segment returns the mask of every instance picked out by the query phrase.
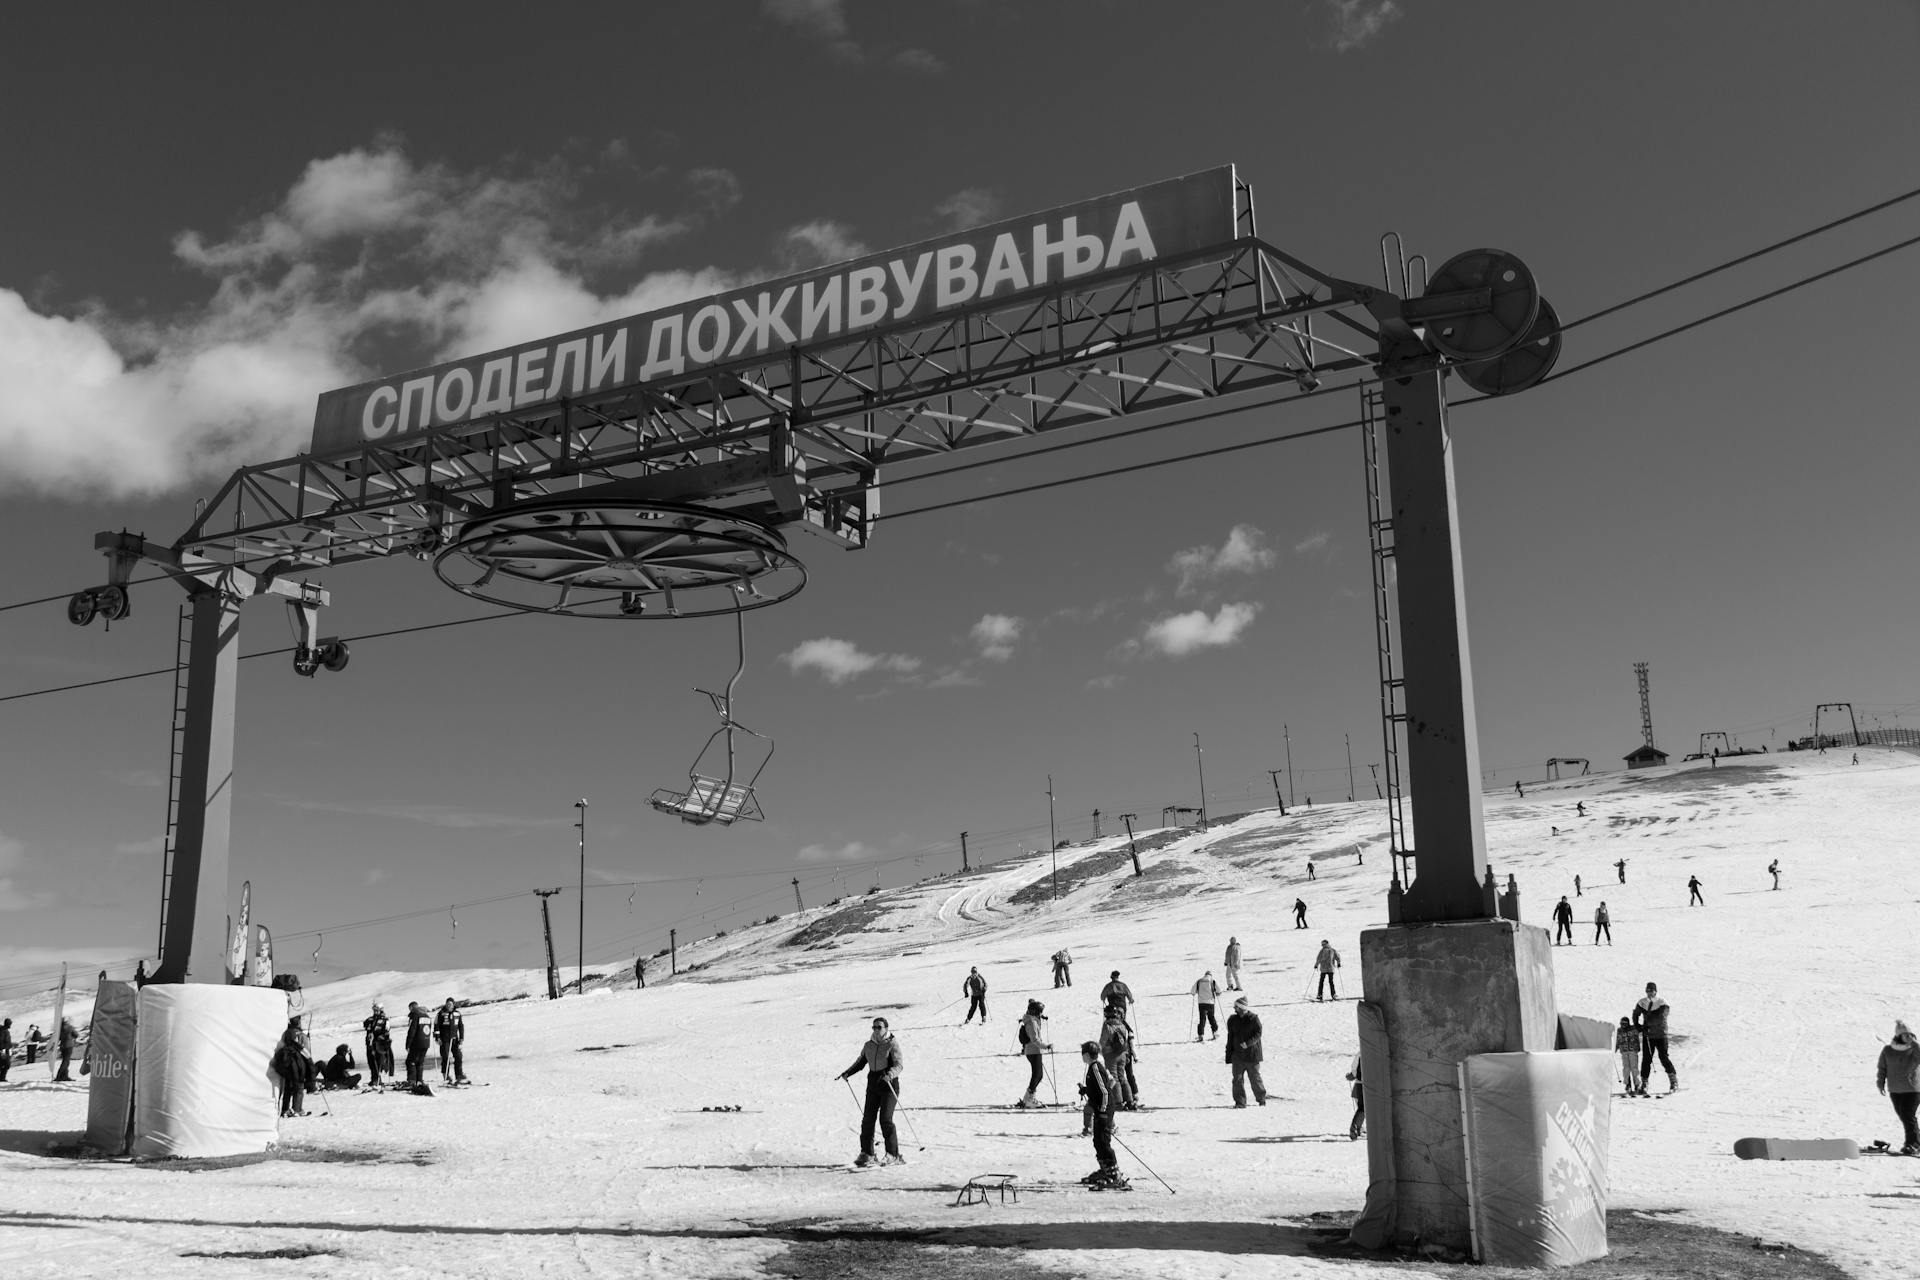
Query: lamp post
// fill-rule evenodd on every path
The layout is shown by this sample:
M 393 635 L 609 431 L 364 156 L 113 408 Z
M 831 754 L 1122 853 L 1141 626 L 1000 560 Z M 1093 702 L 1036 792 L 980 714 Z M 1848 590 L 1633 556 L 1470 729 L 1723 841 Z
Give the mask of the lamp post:
M 579 834 L 580 880 L 580 896 L 578 922 L 579 934 L 576 984 L 580 993 L 584 995 L 584 879 L 586 862 L 585 857 L 585 835 L 587 800 L 583 798 L 574 802 L 580 816 L 576 824 Z
M 1058 896 L 1057 851 L 1058 844 L 1055 823 L 1054 794 L 1052 784 L 1051 775 L 1047 777 L 1048 785 L 1050 845 L 1052 860 L 1053 897 L 1057 900 Z
M 1200 789 L 1199 822 L 1200 827 L 1203 831 L 1207 829 L 1208 823 L 1206 807 L 1206 794 L 1204 782 L 1204 762 L 1200 736 L 1197 731 L 1193 733 Z
M 1350 734 L 1345 734 L 1346 750 L 1349 775 L 1349 788 L 1347 799 L 1351 803 L 1354 798 L 1354 771 L 1351 750 Z
M 1291 760 L 1290 741 L 1287 725 L 1283 723 L 1283 741 L 1286 752 L 1286 766 L 1288 777 L 1288 800 L 1290 804 L 1297 804 L 1297 797 L 1295 793 L 1293 771 Z

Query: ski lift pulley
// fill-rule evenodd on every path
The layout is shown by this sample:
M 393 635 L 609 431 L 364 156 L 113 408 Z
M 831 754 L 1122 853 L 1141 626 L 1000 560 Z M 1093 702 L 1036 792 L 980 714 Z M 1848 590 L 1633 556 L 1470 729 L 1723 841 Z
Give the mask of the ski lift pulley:
M 765 818 L 754 792 L 754 785 L 774 752 L 773 740 L 739 723 L 732 714 L 734 689 L 745 667 L 743 611 L 735 610 L 738 662 L 723 694 L 696 689 L 710 699 L 721 722 L 691 765 L 686 789 L 659 788 L 649 798 L 650 807 L 693 825 L 728 824 L 741 820 L 760 821 Z M 736 734 L 744 734 L 765 744 L 765 750 L 749 773 L 744 768 Z

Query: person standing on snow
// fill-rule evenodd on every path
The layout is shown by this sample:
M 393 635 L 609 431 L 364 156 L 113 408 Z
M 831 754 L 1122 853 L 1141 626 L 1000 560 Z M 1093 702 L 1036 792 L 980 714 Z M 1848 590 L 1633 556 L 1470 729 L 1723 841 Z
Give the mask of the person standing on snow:
M 1349 1140 L 1358 1140 L 1364 1130 L 1365 1114 L 1364 1093 L 1362 1079 L 1362 1061 L 1360 1053 L 1355 1053 L 1345 1078 L 1352 1083 L 1350 1092 L 1355 1108 L 1349 1127 Z
M 1310 882 L 1317 878 L 1315 863 L 1310 857 L 1306 863 L 1307 875 Z
M 1037 1000 L 1029 1000 L 1018 1034 L 1022 1053 L 1027 1059 L 1030 1070 L 1030 1078 L 1025 1092 L 1015 1105 L 1026 1110 L 1040 1106 L 1037 1096 L 1037 1091 L 1044 1078 L 1043 1054 L 1052 1047 L 1047 1038 L 1046 1017 L 1043 1004 Z
M 63 1018 L 58 1031 L 57 1049 L 59 1057 L 57 1071 L 53 1077 L 54 1081 L 71 1081 L 69 1068 L 78 1040 L 78 1034 L 71 1018 Z
M 884 1153 L 876 1162 L 881 1165 L 903 1164 L 893 1116 L 899 1097 L 899 1081 L 904 1068 L 903 1054 L 884 1017 L 876 1017 L 871 1024 L 871 1032 L 852 1064 L 836 1078 L 846 1081 L 864 1066 L 868 1072 L 860 1135 L 861 1151 L 855 1162 L 856 1166 L 865 1167 L 876 1163 L 874 1144 L 876 1121 L 884 1142 Z
M 1704 900 L 1700 892 L 1702 884 L 1696 876 L 1690 876 L 1688 883 L 1690 894 L 1689 906 L 1696 905 L 1704 905 Z
M 1218 1038 L 1219 1027 L 1215 1014 L 1215 1006 L 1220 988 L 1209 970 L 1194 985 L 1193 992 L 1197 1009 L 1196 1042 L 1204 1041 L 1210 1027 L 1214 1038 Z
M 311 1064 L 306 1038 L 298 1020 L 290 1020 L 270 1063 L 281 1082 L 280 1113 L 281 1117 L 303 1117 L 308 1114 L 304 1108 L 304 1097 Z
M 1595 931 L 1594 938 L 1594 945 L 1599 945 L 1602 934 L 1606 935 L 1607 945 L 1611 946 L 1610 915 L 1606 902 L 1602 900 L 1595 911 L 1594 920 Z
M 436 1012 L 433 1027 L 434 1037 L 439 1046 L 439 1062 L 443 1083 L 466 1083 L 463 1062 L 464 1022 L 453 997 L 448 997 L 440 1010 Z M 449 1061 L 453 1072 L 449 1076 Z
M 1330 994 L 1335 1001 L 1339 999 L 1333 971 L 1341 967 L 1341 960 L 1337 951 L 1331 947 L 1330 940 L 1323 940 L 1314 963 L 1318 976 L 1316 987 L 1316 1002 L 1322 1001 L 1324 993 Z
M 1234 1010 L 1228 1020 L 1225 1060 L 1232 1070 L 1231 1089 L 1235 1108 L 1246 1107 L 1245 1085 L 1249 1080 L 1259 1105 L 1266 1105 L 1268 1096 L 1259 1070 L 1263 1055 L 1261 1022 L 1257 1015 L 1251 1012 L 1249 999 L 1243 995 L 1235 1001 Z
M 1880 1051 L 1877 1068 L 1877 1087 L 1882 1094 L 1889 1097 L 1903 1128 L 1902 1156 L 1920 1155 L 1920 1128 L 1916 1124 L 1916 1115 L 1920 1113 L 1920 1046 L 1904 1021 L 1896 1021 L 1892 1041 Z
M 1306 917 L 1307 913 L 1307 907 L 1303 899 L 1297 898 L 1293 908 L 1296 921 L 1295 929 L 1307 929 L 1308 925 Z
M 1572 929 L 1573 910 L 1567 897 L 1563 894 L 1551 913 L 1556 924 L 1553 945 L 1562 945 L 1563 936 L 1567 945 L 1571 945 L 1573 940 Z
M 1096 1172 L 1084 1180 L 1090 1184 L 1110 1184 L 1118 1180 L 1118 1166 L 1113 1144 L 1115 1125 L 1114 1112 L 1118 1102 L 1118 1086 L 1110 1070 L 1103 1062 L 1101 1046 L 1092 1040 L 1082 1043 L 1081 1052 L 1087 1073 L 1079 1091 L 1085 1100 L 1086 1132 L 1091 1136 L 1098 1165 Z
M 1130 1011 L 1134 998 L 1128 985 L 1121 980 L 1119 970 L 1115 970 L 1111 972 L 1109 983 L 1101 989 L 1100 1000 L 1103 1006 L 1121 1005 L 1123 1016 Z
M 1625 884 L 1626 859 L 1622 858 L 1614 864 L 1617 873 L 1618 883 Z
M 1575 896 L 1583 896 L 1582 876 L 1576 873 L 1573 879 L 1575 890 Z
M 410 1086 L 424 1086 L 424 1066 L 430 1042 L 430 1016 L 418 1002 L 409 1002 L 408 1025 L 405 1042 L 407 1081 Z
M 1643 1041 L 1640 1070 L 1642 1096 L 1646 1096 L 1646 1085 L 1653 1059 L 1656 1054 L 1670 1081 L 1669 1092 L 1677 1091 L 1677 1073 L 1671 1062 L 1668 1052 L 1668 1022 L 1670 1007 L 1657 993 L 1657 984 L 1650 982 L 1646 986 L 1646 995 L 1636 1005 L 1632 1015 L 1633 1025 L 1642 1029 Z
M 1225 954 L 1224 964 L 1227 990 L 1241 990 L 1239 971 L 1241 964 L 1241 947 L 1236 937 L 1230 937 Z
M 963 993 L 969 997 L 970 1001 L 966 1017 L 962 1025 L 969 1025 L 977 1011 L 983 1026 L 987 1020 L 987 1009 L 986 1002 L 987 982 L 979 973 L 977 967 L 970 967 L 970 973 L 963 983 Z
M 1072 962 L 1069 950 L 1063 947 L 1051 957 L 1053 969 L 1053 987 L 1058 988 L 1063 986 L 1071 987 L 1070 967 Z
M 1118 1093 L 1117 1106 L 1121 1109 L 1138 1110 L 1138 1086 L 1132 1063 L 1135 1057 L 1133 1032 L 1125 1020 L 1122 1007 L 1116 1004 L 1107 1007 L 1098 1042 L 1104 1063 L 1115 1082 Z
M 1644 1082 L 1639 1063 L 1642 1040 L 1641 1032 L 1630 1021 L 1628 1017 L 1622 1016 L 1616 1031 L 1616 1050 L 1619 1056 L 1621 1077 L 1626 1097 L 1645 1096 Z
M 394 1063 L 388 1020 L 381 1003 L 377 1001 L 372 1004 L 372 1012 L 363 1022 L 365 1037 L 365 1059 L 369 1074 L 369 1087 L 379 1087 L 383 1073 L 391 1084 L 394 1074 Z
M 1778 859 L 1774 858 L 1768 865 L 1767 870 L 1772 878 L 1772 889 L 1776 891 L 1779 889 L 1779 880 L 1780 872 Z
M 6 1082 L 10 1070 L 13 1039 L 11 1032 L 12 1018 L 0 1019 L 0 1082 Z

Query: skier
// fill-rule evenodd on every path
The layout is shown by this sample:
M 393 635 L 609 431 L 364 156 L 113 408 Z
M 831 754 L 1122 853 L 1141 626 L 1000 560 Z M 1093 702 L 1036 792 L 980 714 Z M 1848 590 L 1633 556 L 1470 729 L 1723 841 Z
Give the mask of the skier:
M 1583 896 L 1582 878 L 1579 874 L 1575 874 L 1573 880 L 1575 888 L 1575 896 Z
M 1776 891 L 1779 889 L 1779 880 L 1780 872 L 1778 859 L 1774 858 L 1768 865 L 1767 870 L 1772 878 L 1772 889 Z
M 1297 898 L 1293 908 L 1296 921 L 1295 929 L 1307 929 L 1307 908 L 1303 899 Z
M 1358 1140 L 1364 1129 L 1365 1116 L 1364 1093 L 1362 1082 L 1362 1063 L 1361 1054 L 1355 1053 L 1345 1078 L 1352 1083 L 1350 1092 L 1355 1108 L 1349 1127 L 1349 1140 Z
M 1053 984 L 1055 988 L 1071 986 L 1070 966 L 1072 962 L 1070 954 L 1066 948 L 1062 948 L 1051 956 L 1053 968 Z
M 1335 1001 L 1339 999 L 1333 972 L 1341 966 L 1341 959 L 1337 951 L 1331 947 L 1330 940 L 1323 940 L 1314 963 L 1318 976 L 1316 984 L 1316 1002 L 1322 1001 L 1324 993 L 1330 994 Z
M 394 1073 L 393 1055 L 388 1020 L 381 1003 L 377 1001 L 372 1004 L 372 1012 L 363 1022 L 365 1037 L 365 1059 L 368 1069 L 370 1087 L 379 1087 L 383 1073 L 391 1084 Z
M 1704 905 L 1704 900 L 1700 892 L 1702 884 L 1696 876 L 1690 876 L 1688 883 L 1690 894 L 1689 906 L 1696 905 Z
M 349 1046 L 343 1043 L 337 1046 L 334 1053 L 322 1068 L 322 1075 L 330 1089 L 357 1089 L 362 1075 L 350 1070 L 356 1064 Z
M 638 989 L 644 989 L 646 985 L 645 978 L 645 969 L 646 957 L 642 956 L 636 959 L 635 966 L 635 976 Z
M 1103 1006 L 1118 1004 L 1122 1007 L 1123 1016 L 1130 1011 L 1134 998 L 1129 987 L 1120 978 L 1120 970 L 1113 970 L 1110 976 L 1110 981 L 1101 989 L 1100 999 Z
M 1135 1053 L 1133 1032 L 1125 1020 L 1123 1011 L 1118 1004 L 1107 1007 L 1098 1042 L 1105 1066 L 1115 1082 L 1117 1093 L 1116 1105 L 1121 1109 L 1138 1110 L 1138 1092 L 1137 1079 L 1132 1069 Z
M 11 1031 L 12 1022 L 11 1018 L 0 1019 L 0 1084 L 7 1080 L 10 1068 L 13 1043 Z
M 1618 883 L 1625 884 L 1626 859 L 1622 858 L 1614 863 L 1617 873 Z
M 1552 912 L 1556 926 L 1553 945 L 1562 945 L 1562 938 L 1564 935 L 1566 945 L 1571 945 L 1573 936 L 1571 927 L 1573 915 L 1573 910 L 1566 895 L 1562 895 Z
M 1267 1104 L 1267 1092 L 1261 1077 L 1260 1064 L 1263 1059 L 1261 1022 L 1257 1015 L 1251 1012 L 1249 998 L 1242 996 L 1235 1001 L 1234 1011 L 1228 1019 L 1225 1061 L 1232 1069 L 1232 1093 L 1235 1108 L 1244 1108 L 1246 1104 L 1245 1084 L 1250 1080 L 1255 1097 L 1261 1107 Z
M 846 1081 L 864 1066 L 868 1071 L 860 1137 L 861 1151 L 855 1162 L 856 1166 L 865 1167 L 876 1163 L 874 1144 L 876 1121 L 884 1141 L 885 1153 L 876 1160 L 879 1165 L 903 1164 L 893 1117 L 899 1098 L 899 1080 L 904 1068 L 903 1054 L 884 1017 L 876 1017 L 871 1024 L 871 1033 L 851 1065 L 837 1077 Z
M 1516 780 L 1515 785 L 1516 795 L 1523 799 L 1525 794 L 1521 781 Z
M 1214 1038 L 1218 1038 L 1218 1024 L 1215 1014 L 1215 1006 L 1220 988 L 1208 969 L 1194 985 L 1193 992 L 1197 1007 L 1196 1042 L 1205 1040 L 1210 1026 Z
M 1227 990 L 1241 990 L 1239 974 L 1241 963 L 1241 947 L 1236 937 L 1230 937 L 1226 950 L 1224 962 Z
M 424 1066 L 430 1042 L 430 1016 L 418 1002 L 409 1002 L 408 1025 L 405 1039 L 407 1080 L 410 1086 L 424 1087 Z
M 1639 1059 L 1642 1046 L 1642 1036 L 1640 1030 L 1633 1025 L 1627 1016 L 1622 1016 L 1616 1031 L 1616 1049 L 1619 1056 L 1620 1072 L 1626 1097 L 1645 1096 L 1644 1079 L 1641 1072 Z
M 39 1050 L 44 1038 L 36 1024 L 30 1024 L 25 1040 L 25 1064 L 30 1065 L 36 1062 Z
M 1607 905 L 1603 899 L 1596 910 L 1594 917 L 1594 945 L 1598 945 L 1603 932 L 1607 939 L 1607 945 L 1611 946 L 1610 915 Z
M 1306 864 L 1308 880 L 1312 881 L 1316 879 L 1316 872 L 1314 860 L 1309 859 Z
M 969 975 L 963 982 L 963 992 L 970 1000 L 968 1011 L 963 1026 L 970 1024 L 977 1011 L 983 1026 L 987 1020 L 986 992 L 988 984 L 976 967 L 971 967 Z
M 1576 804 L 1576 812 L 1577 816 L 1585 817 L 1585 806 L 1583 801 Z
M 1042 1106 L 1037 1097 L 1037 1091 L 1044 1078 L 1043 1054 L 1052 1047 L 1047 1039 L 1046 1016 L 1041 1001 L 1030 999 L 1018 1033 L 1022 1054 L 1027 1058 L 1030 1070 L 1030 1077 L 1025 1093 L 1015 1105 L 1025 1110 Z
M 443 1083 L 466 1083 L 463 1061 L 464 1020 L 457 1007 L 454 997 L 448 997 L 441 1009 L 435 1013 L 433 1028 L 433 1035 L 439 1047 L 439 1062 Z M 449 1076 L 449 1060 L 453 1071 Z
M 1092 1138 L 1098 1169 L 1082 1181 L 1097 1188 L 1122 1187 L 1125 1180 L 1120 1176 L 1113 1144 L 1118 1088 L 1112 1073 L 1102 1060 L 1101 1046 L 1092 1040 L 1082 1043 L 1081 1052 L 1087 1073 L 1079 1091 L 1085 1100 L 1086 1134 Z
M 1642 1096 L 1646 1096 L 1646 1082 L 1656 1053 L 1670 1080 L 1669 1092 L 1677 1091 L 1677 1073 L 1671 1062 L 1668 1052 L 1668 1021 L 1670 1007 L 1657 993 L 1657 985 L 1650 981 L 1646 986 L 1646 996 L 1637 1002 L 1632 1016 L 1633 1025 L 1642 1029 L 1643 1037 L 1640 1071 Z
M 303 1108 L 305 1090 L 310 1064 L 306 1038 L 297 1019 L 289 1021 L 270 1064 L 280 1079 L 280 1116 L 285 1117 L 302 1117 L 308 1114 Z
M 70 1018 L 63 1018 L 58 1031 L 57 1047 L 59 1056 L 58 1067 L 53 1079 L 58 1082 L 71 1082 L 69 1067 L 78 1039 L 78 1034 Z
M 1903 1127 L 1902 1155 L 1920 1155 L 1920 1128 L 1916 1124 L 1916 1116 L 1920 1111 L 1920 1044 L 1903 1021 L 1896 1021 L 1891 1043 L 1881 1049 L 1877 1066 L 1877 1086 L 1880 1092 L 1889 1097 Z

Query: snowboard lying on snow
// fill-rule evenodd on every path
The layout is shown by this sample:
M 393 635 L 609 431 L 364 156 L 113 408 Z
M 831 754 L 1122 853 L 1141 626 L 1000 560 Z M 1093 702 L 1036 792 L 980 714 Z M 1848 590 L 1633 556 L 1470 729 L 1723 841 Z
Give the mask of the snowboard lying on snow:
M 1738 1139 L 1734 1145 L 1734 1154 L 1743 1160 L 1835 1160 L 1856 1158 L 1862 1153 L 1859 1145 L 1851 1139 L 1807 1139 L 1753 1138 Z

